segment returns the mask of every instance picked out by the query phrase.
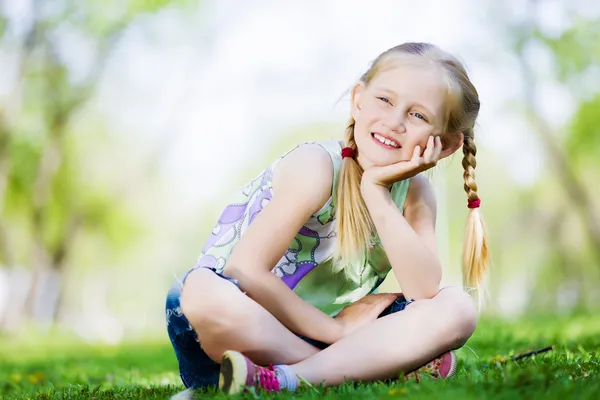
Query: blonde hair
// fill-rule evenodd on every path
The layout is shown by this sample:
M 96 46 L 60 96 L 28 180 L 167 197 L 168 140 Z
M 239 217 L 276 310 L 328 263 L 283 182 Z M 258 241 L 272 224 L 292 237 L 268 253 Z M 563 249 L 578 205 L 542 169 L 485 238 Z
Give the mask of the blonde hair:
M 476 153 L 473 129 L 479 110 L 480 104 L 477 92 L 461 63 L 453 56 L 428 43 L 406 43 L 387 50 L 377 57 L 359 80 L 367 86 L 380 72 L 393 68 L 399 60 L 415 56 L 438 65 L 444 73 L 448 87 L 448 93 L 445 132 L 442 136 L 442 143 L 456 142 L 456 137 L 451 137 L 463 132 L 463 147 L 464 189 L 470 202 L 478 201 L 477 186 L 475 181 Z M 336 215 L 338 227 L 338 243 L 333 258 L 339 269 L 350 263 L 358 261 L 365 262 L 368 258 L 376 230 L 360 191 L 360 184 L 363 171 L 355 159 L 347 157 L 343 159 L 336 190 Z M 467 220 L 462 262 L 463 285 L 467 291 L 478 291 L 483 283 L 489 263 L 488 240 L 484 221 L 478 208 L 470 208 Z M 351 117 L 345 131 L 345 145 L 359 152 L 354 137 L 355 120 Z

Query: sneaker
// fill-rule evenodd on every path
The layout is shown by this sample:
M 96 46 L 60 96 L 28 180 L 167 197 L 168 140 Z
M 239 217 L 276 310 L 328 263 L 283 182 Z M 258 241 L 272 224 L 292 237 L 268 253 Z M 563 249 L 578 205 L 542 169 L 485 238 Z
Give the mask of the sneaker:
M 449 378 L 455 375 L 457 364 L 456 354 L 452 351 L 450 351 L 433 360 L 422 367 L 406 375 L 405 380 L 415 379 L 419 383 L 421 375 L 427 375 L 430 377 L 437 379 L 442 379 Z
M 219 382 L 219 388 L 228 394 L 234 394 L 242 392 L 245 387 L 253 387 L 267 391 L 271 391 L 276 392 L 280 390 L 280 385 L 273 366 L 265 367 L 258 366 L 242 354 L 236 351 L 226 351 L 223 355 L 221 364 Z

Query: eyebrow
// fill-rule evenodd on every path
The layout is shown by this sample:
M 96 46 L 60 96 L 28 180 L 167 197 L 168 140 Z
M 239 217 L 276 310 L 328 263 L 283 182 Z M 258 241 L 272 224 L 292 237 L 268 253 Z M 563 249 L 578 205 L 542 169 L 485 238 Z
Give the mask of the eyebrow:
M 375 87 L 376 90 L 390 94 L 396 97 L 400 97 L 397 93 L 390 89 L 381 87 Z M 419 106 L 424 109 L 427 114 L 433 118 L 435 114 L 430 111 L 427 107 L 420 103 L 416 103 L 417 106 Z

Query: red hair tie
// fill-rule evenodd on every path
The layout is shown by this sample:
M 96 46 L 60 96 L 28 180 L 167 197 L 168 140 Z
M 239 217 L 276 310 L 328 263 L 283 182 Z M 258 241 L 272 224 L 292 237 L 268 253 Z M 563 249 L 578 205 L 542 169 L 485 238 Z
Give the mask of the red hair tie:
M 349 147 L 343 147 L 341 151 L 342 159 L 347 157 L 354 158 L 356 157 L 356 153 L 355 150 Z
M 480 207 L 481 201 L 482 200 L 478 199 L 476 200 L 468 200 L 468 208 L 473 209 L 471 208 L 476 208 Z

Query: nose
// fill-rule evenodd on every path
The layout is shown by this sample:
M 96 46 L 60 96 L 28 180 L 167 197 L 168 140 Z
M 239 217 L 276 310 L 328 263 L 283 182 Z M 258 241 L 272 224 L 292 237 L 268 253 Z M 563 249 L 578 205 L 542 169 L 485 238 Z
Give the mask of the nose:
M 406 124 L 406 116 L 404 112 L 392 112 L 388 117 L 385 124 L 387 128 L 395 132 L 402 133 L 406 132 L 405 122 Z

